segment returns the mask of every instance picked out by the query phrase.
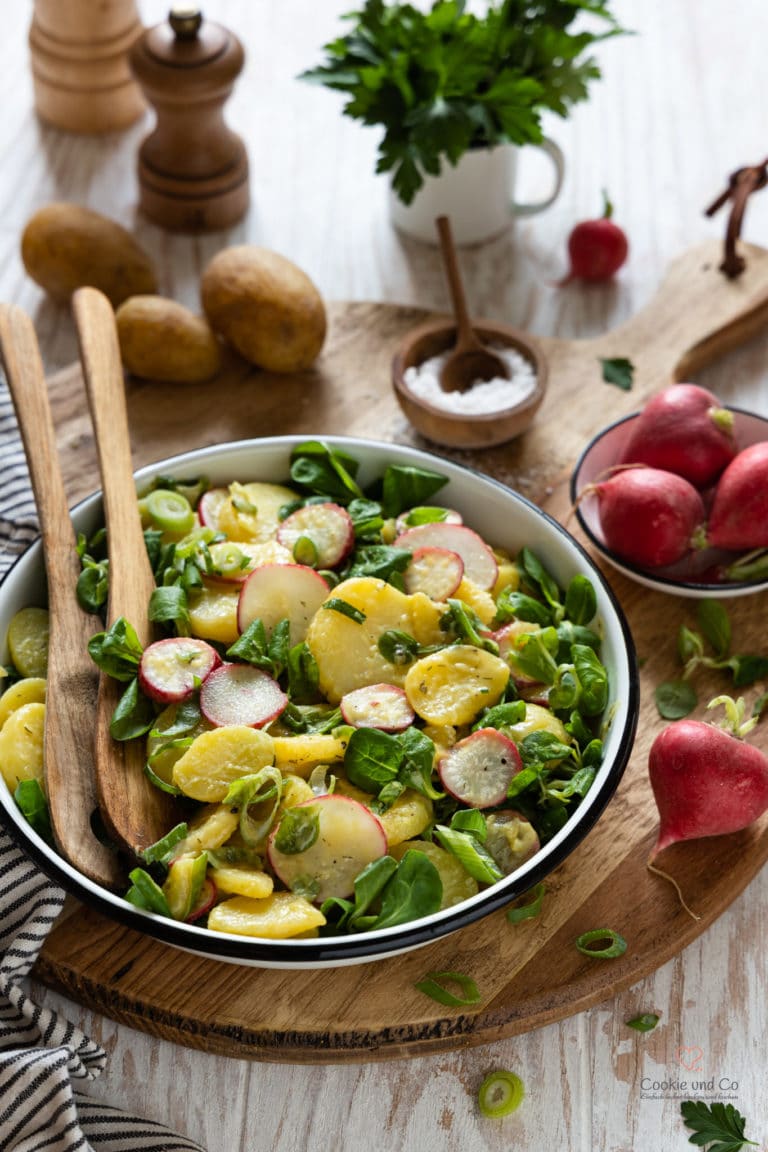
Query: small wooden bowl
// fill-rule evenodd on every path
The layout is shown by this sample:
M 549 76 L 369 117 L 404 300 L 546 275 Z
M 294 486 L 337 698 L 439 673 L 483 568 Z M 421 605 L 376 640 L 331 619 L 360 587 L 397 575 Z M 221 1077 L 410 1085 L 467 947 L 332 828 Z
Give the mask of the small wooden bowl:
M 404 380 L 406 370 L 452 348 L 456 338 L 455 322 L 443 320 L 425 323 L 408 333 L 401 343 L 392 360 L 392 381 L 396 397 L 406 417 L 423 437 L 441 445 L 462 449 L 491 447 L 510 441 L 527 430 L 543 400 L 547 386 L 548 366 L 543 351 L 537 341 L 526 333 L 504 325 L 483 320 L 472 323 L 474 328 L 485 344 L 506 346 L 515 350 L 531 363 L 536 374 L 536 384 L 533 392 L 522 401 L 512 406 L 486 413 L 471 414 L 451 412 L 415 396 Z

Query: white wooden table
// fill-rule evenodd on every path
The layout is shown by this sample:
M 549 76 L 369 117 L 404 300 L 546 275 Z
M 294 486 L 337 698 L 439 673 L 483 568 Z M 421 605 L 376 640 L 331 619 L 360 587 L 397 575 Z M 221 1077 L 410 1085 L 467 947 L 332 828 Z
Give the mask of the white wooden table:
M 614 1001 L 563 1022 L 492 1046 L 389 1064 L 314 1067 L 250 1063 L 200 1054 L 116 1025 L 38 988 L 36 994 L 62 1009 L 109 1052 L 108 1070 L 91 1090 L 99 1098 L 152 1116 L 194 1137 L 212 1152 L 406 1150 L 567 1149 L 571 1152 L 671 1152 L 688 1146 L 676 1089 L 651 1087 L 662 1082 L 714 1078 L 714 1094 L 731 1100 L 748 1118 L 747 1134 L 759 1141 L 768 1137 L 763 1038 L 768 1028 L 768 979 L 763 951 L 768 928 L 768 875 L 763 874 L 716 924 L 678 958 Z M 76 344 L 69 312 L 50 303 L 25 275 L 19 256 L 19 233 L 32 211 L 54 199 L 74 200 L 109 215 L 133 230 L 159 261 L 163 292 L 196 307 L 199 272 L 223 244 L 250 241 L 278 250 L 305 267 L 328 299 L 374 299 L 447 309 L 448 298 L 435 251 L 401 239 L 388 224 L 384 181 L 372 175 L 377 134 L 342 118 L 338 96 L 296 81 L 297 73 L 320 60 L 320 46 L 339 31 L 338 17 L 350 0 L 209 0 L 205 13 L 235 29 L 246 44 L 248 61 L 229 108 L 230 122 L 247 140 L 252 170 L 252 207 L 247 220 L 228 234 L 196 238 L 164 235 L 136 215 L 135 151 L 151 119 L 118 136 L 77 138 L 42 127 L 33 113 L 26 41 L 31 3 L 4 4 L 0 62 L 0 294 L 33 313 L 49 371 L 75 360 Z M 768 8 L 763 0 L 616 0 L 616 14 L 638 35 L 604 45 L 598 53 L 605 78 L 569 121 L 546 124 L 567 154 L 568 174 L 559 204 L 512 235 L 464 253 L 462 261 L 474 311 L 549 335 L 590 335 L 624 320 L 648 299 L 672 256 L 724 228 L 724 217 L 708 222 L 701 213 L 734 168 L 762 160 L 768 147 L 768 125 L 763 100 Z M 605 186 L 631 239 L 631 261 L 611 287 L 559 290 L 551 284 L 564 270 L 565 241 L 572 222 L 598 213 Z M 708 372 L 704 381 L 729 402 L 743 402 L 768 414 L 768 336 Z M 516 1115 L 502 1122 L 485 1120 L 476 1112 L 476 1090 L 485 1072 L 495 1067 L 513 1068 L 527 1084 L 527 1099 Z M 768 246 L 768 191 L 748 206 L 745 238 Z M 653 1010 L 662 1017 L 655 1032 L 638 1036 L 623 1023 L 636 1012 Z M 142 0 L 146 24 L 166 18 L 167 0 Z M 530 155 L 523 192 L 546 178 Z M 754 642 L 766 648 L 766 626 L 756 619 Z

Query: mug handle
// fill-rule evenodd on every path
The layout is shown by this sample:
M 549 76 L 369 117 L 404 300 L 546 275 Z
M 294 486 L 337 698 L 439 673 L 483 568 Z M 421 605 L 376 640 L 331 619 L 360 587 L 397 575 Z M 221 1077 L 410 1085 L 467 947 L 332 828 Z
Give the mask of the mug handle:
M 549 156 L 553 164 L 555 177 L 553 189 L 547 197 L 540 201 L 526 204 L 513 202 L 511 207 L 515 215 L 522 216 L 532 216 L 544 210 L 552 205 L 561 191 L 565 172 L 565 161 L 564 156 L 560 148 L 554 141 L 547 137 L 543 137 L 542 141 L 532 146 L 539 148 Z

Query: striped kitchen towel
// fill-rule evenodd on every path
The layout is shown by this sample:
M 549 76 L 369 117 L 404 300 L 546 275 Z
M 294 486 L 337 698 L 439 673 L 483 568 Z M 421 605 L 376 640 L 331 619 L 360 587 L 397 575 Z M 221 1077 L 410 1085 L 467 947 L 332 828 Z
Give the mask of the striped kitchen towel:
M 106 1066 L 106 1054 L 98 1045 L 52 1010 L 35 1005 L 23 987 L 46 936 L 63 906 L 64 892 L 38 869 L 0 826 L 0 1150 L 7 1152 L 206 1152 L 200 1145 L 161 1126 L 99 1103 L 75 1087 L 95 1079 Z M 37 535 L 37 520 L 23 452 L 5 382 L 0 384 L 0 578 L 6 572 L 19 552 Z

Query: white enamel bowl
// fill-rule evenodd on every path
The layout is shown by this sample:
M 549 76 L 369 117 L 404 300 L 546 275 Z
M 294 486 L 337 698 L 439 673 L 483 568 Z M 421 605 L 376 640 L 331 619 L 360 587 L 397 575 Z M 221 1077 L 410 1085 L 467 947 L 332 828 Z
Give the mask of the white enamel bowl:
M 15 838 L 49 875 L 85 903 L 93 905 L 103 913 L 174 946 L 223 961 L 264 967 L 313 968 L 366 962 L 417 947 L 467 925 L 517 898 L 560 864 L 589 831 L 614 792 L 630 754 L 637 720 L 638 692 L 636 662 L 629 630 L 612 592 L 585 552 L 561 526 L 519 495 L 496 482 L 453 463 L 406 447 L 349 438 L 325 438 L 355 456 L 361 463 L 360 478 L 363 486 L 382 473 L 388 463 L 412 464 L 437 470 L 449 478 L 438 499 L 462 512 L 465 520 L 490 542 L 515 553 L 524 544 L 534 550 L 562 585 L 577 573 L 587 573 L 596 587 L 599 617 L 604 638 L 602 657 L 610 673 L 610 727 L 605 738 L 605 758 L 593 785 L 569 822 L 533 857 L 507 878 L 459 905 L 405 925 L 359 935 L 276 941 L 215 933 L 194 925 L 174 922 L 143 912 L 83 877 L 39 838 L 19 813 L 8 790 L 0 779 L 0 815 Z M 227 444 L 190 452 L 142 469 L 137 475 L 139 486 L 158 473 L 187 477 L 205 474 L 214 485 L 237 480 L 286 481 L 291 449 L 304 438 L 282 437 Z M 5 637 L 11 616 L 23 606 L 45 603 L 45 582 L 42 552 L 38 541 L 21 556 L 0 586 L 0 637 Z M 73 516 L 78 530 L 90 533 L 100 524 L 101 500 L 97 494 L 78 505 Z
M 571 503 L 576 506 L 576 516 L 584 532 L 594 547 L 614 568 L 633 580 L 651 589 L 689 598 L 729 598 L 753 594 L 768 588 L 768 578 L 753 580 L 731 581 L 715 578 L 717 573 L 737 558 L 735 553 L 710 548 L 694 553 L 675 564 L 655 569 L 644 569 L 620 557 L 606 545 L 601 528 L 597 498 L 593 495 L 581 496 L 587 486 L 605 478 L 612 466 L 621 462 L 633 425 L 640 413 L 635 413 L 605 428 L 589 443 L 581 455 L 571 476 L 570 489 Z M 740 449 L 768 439 L 768 418 L 732 407 L 735 440 Z

